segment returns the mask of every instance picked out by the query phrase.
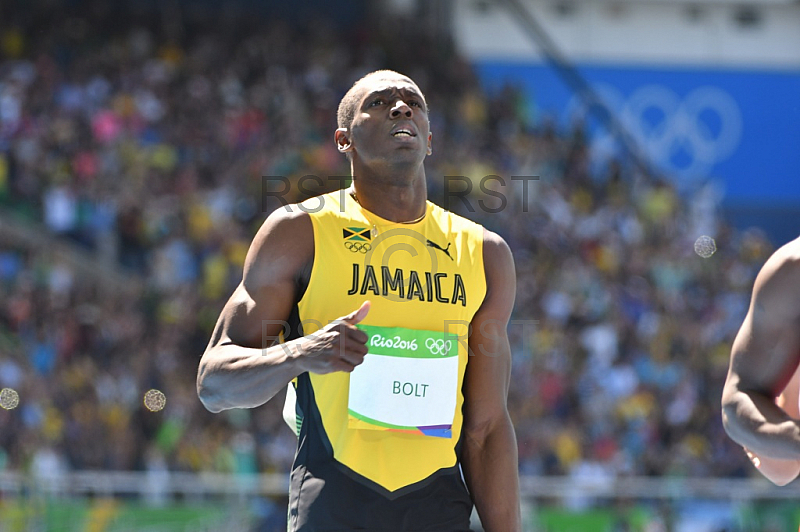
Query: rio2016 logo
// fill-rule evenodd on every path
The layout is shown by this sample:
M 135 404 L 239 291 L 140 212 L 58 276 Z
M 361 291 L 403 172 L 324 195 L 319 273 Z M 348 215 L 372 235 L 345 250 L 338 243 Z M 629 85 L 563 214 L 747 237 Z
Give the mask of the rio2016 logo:
M 406 349 L 416 351 L 418 347 L 417 344 L 416 339 L 408 340 L 401 339 L 401 337 L 397 335 L 393 337 L 384 337 L 380 334 L 374 334 L 370 340 L 370 346 L 400 349 Z

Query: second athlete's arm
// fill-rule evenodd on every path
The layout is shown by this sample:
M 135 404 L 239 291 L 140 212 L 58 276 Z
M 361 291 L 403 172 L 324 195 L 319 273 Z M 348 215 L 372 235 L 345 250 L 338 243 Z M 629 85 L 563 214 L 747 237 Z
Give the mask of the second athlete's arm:
M 800 424 L 776 404 L 776 398 L 783 390 L 800 362 L 800 251 L 800 243 L 795 241 L 775 253 L 763 267 L 756 280 L 749 310 L 733 344 L 729 371 L 722 397 L 722 414 L 724 426 L 730 437 L 757 456 L 782 460 L 797 460 L 800 456 Z M 796 402 L 798 398 L 787 398 Z

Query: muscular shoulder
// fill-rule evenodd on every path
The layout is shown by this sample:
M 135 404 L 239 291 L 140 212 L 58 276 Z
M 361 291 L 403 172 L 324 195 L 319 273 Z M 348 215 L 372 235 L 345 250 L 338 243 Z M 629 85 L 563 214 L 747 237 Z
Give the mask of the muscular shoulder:
M 754 309 L 759 311 L 768 310 L 787 316 L 796 317 L 800 316 L 800 239 L 796 239 L 779 248 L 767 261 L 759 273 L 755 282 L 753 302 Z
M 510 248 L 504 239 L 500 235 L 482 227 L 484 247 L 485 252 L 490 251 L 496 253 L 500 253 L 510 260 L 512 256 Z
M 782 275 L 796 275 L 800 274 L 800 237 L 780 247 L 770 258 L 764 268 L 768 266 L 776 272 Z
M 313 260 L 314 242 L 312 223 L 309 214 L 294 204 L 279 208 L 271 213 L 264 222 L 254 238 L 245 262 L 243 282 L 249 290 L 256 290 L 279 281 L 292 279 Z
M 484 254 L 485 260 L 496 267 L 509 267 L 513 270 L 514 265 L 512 253 L 509 246 L 501 236 L 482 227 Z

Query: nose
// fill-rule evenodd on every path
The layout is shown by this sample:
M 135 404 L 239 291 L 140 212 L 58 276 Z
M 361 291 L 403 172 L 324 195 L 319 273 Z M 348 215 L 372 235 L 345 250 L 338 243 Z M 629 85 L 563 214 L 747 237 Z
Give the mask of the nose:
M 402 99 L 398 99 L 395 103 L 390 112 L 391 118 L 400 118 L 404 116 L 407 118 L 411 118 L 413 113 L 411 107 L 408 106 Z

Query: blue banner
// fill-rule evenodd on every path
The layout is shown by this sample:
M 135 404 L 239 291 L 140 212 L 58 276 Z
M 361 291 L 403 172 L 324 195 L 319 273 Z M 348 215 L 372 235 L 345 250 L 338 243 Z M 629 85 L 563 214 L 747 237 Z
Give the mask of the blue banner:
M 679 188 L 709 179 L 719 180 L 725 191 L 724 205 L 729 208 L 746 207 L 750 209 L 778 208 L 795 212 L 800 209 L 800 71 L 739 70 L 695 67 L 658 67 L 579 66 L 578 70 L 612 110 L 632 135 L 650 162 L 659 172 L 675 181 Z M 530 97 L 534 122 L 549 116 L 566 128 L 586 111 L 580 100 L 551 67 L 540 63 L 526 64 L 517 62 L 483 61 L 475 65 L 487 90 L 494 91 L 508 83 L 521 87 Z M 619 145 L 605 129 L 596 125 L 589 128 L 593 154 L 599 163 L 619 152 Z

